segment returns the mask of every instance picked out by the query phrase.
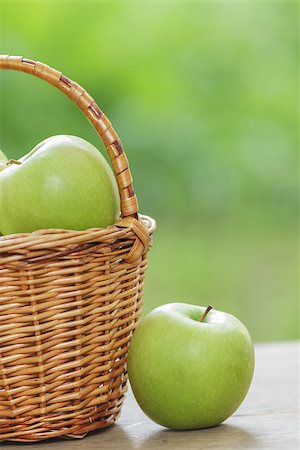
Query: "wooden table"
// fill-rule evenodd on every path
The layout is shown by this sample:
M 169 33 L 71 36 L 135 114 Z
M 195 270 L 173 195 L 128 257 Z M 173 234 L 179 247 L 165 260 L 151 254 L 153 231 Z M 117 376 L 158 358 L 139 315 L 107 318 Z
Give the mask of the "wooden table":
M 208 449 L 215 450 L 219 449 L 226 450 L 245 449 L 258 450 L 262 449 L 299 450 L 300 446 L 299 433 L 299 345 L 296 341 L 285 343 L 260 344 L 255 346 L 256 358 L 256 366 L 253 383 L 244 402 L 235 414 L 223 424 L 217 427 L 205 430 L 180 432 L 167 430 L 154 423 L 144 415 L 136 403 L 130 390 L 127 395 L 120 418 L 117 423 L 109 428 L 91 433 L 82 440 L 51 440 L 36 444 L 31 444 L 30 448 L 36 450 L 150 450 L 178 450 L 204 450 Z M 8 443 L 1 445 L 1 449 L 12 450 L 29 449 L 28 445 Z

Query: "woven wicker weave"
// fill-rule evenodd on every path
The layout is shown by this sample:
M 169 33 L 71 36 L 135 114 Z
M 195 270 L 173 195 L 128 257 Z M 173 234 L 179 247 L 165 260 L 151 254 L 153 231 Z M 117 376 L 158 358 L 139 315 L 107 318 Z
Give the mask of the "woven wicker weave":
M 93 125 L 101 138 L 109 154 L 118 184 L 121 202 L 121 218 L 117 223 L 105 229 L 92 229 L 84 231 L 46 230 L 0 237 L 0 440 L 36 441 L 59 436 L 82 437 L 89 431 L 110 425 L 118 418 L 126 389 L 126 358 L 131 336 L 139 317 L 146 265 L 146 256 L 156 222 L 146 216 L 138 216 L 138 207 L 127 159 L 120 141 L 110 122 L 83 88 L 60 73 L 44 64 L 20 57 L 0 56 L 0 69 L 10 69 L 26 72 L 43 79 L 55 86 L 71 98 Z

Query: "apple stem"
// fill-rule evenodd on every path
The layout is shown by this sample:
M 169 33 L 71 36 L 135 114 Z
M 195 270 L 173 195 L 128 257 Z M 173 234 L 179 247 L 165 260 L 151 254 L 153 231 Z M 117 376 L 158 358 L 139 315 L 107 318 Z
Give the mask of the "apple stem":
M 213 307 L 212 305 L 208 305 L 200 320 L 202 322 L 203 322 L 210 310 L 214 308 Z
M 21 161 L 14 159 L 10 159 L 6 164 L 7 166 L 12 164 L 21 165 L 22 163 Z

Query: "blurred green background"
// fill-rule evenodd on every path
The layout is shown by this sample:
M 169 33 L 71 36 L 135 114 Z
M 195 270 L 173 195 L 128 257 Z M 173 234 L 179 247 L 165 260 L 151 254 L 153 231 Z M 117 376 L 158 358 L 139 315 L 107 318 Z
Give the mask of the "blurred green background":
M 144 314 L 160 304 L 176 301 L 205 305 L 209 303 L 238 317 L 247 325 L 255 341 L 263 341 L 296 338 L 298 334 L 298 115 L 298 2 L 255 1 L 227 2 L 158 2 L 22 1 L 0 1 L 1 17 L 0 45 L 2 54 L 21 55 L 47 63 L 84 86 L 112 121 L 120 135 L 130 161 L 141 211 L 156 218 L 158 225 L 150 255 L 144 298 Z M 1 148 L 11 157 L 17 158 L 26 153 L 38 142 L 53 134 L 74 134 L 85 138 L 103 150 L 95 133 L 83 116 L 66 97 L 40 80 L 18 73 L 4 71 L 1 75 Z

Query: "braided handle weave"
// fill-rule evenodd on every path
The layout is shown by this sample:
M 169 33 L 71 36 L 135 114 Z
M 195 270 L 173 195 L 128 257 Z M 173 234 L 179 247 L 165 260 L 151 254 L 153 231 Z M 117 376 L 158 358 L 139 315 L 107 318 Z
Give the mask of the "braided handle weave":
M 56 87 L 70 98 L 81 110 L 93 126 L 104 144 L 111 161 L 118 185 L 120 197 L 121 214 L 123 218 L 128 217 L 138 218 L 138 205 L 136 196 L 134 192 L 132 178 L 127 158 L 120 140 L 111 123 L 98 106 L 92 97 L 78 84 L 65 76 L 60 72 L 40 62 L 18 56 L 0 55 L 0 69 L 14 70 L 28 73 L 44 80 Z

